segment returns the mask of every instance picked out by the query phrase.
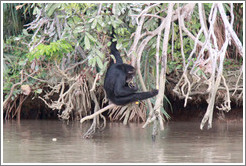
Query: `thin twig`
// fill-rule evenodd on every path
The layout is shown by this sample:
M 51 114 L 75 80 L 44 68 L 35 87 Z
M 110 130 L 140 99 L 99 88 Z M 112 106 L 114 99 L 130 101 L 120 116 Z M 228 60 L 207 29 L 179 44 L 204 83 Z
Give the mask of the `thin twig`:
M 98 73 L 97 73 L 95 78 L 94 81 L 93 85 L 90 91 L 94 91 L 96 86 L 96 83 L 98 79 L 100 74 Z
M 101 13 L 102 3 L 100 3 L 98 9 L 97 15 L 100 15 Z

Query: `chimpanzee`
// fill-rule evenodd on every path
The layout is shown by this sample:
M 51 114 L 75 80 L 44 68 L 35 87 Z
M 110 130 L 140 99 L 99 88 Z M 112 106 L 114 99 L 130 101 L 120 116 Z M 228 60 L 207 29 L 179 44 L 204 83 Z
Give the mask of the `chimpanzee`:
M 111 62 L 107 70 L 104 82 L 104 88 L 106 92 L 108 99 L 112 102 L 117 105 L 124 105 L 133 102 L 150 98 L 158 94 L 158 90 L 155 89 L 151 91 L 145 92 L 137 92 L 138 88 L 133 82 L 133 77 L 135 76 L 136 70 L 133 66 L 123 63 L 123 61 L 118 50 L 116 48 L 116 41 L 113 42 L 113 38 L 115 34 L 114 30 L 112 30 L 111 41 L 112 45 L 111 43 L 110 49 L 116 60 L 116 64 L 115 62 L 114 64 L 112 59 Z

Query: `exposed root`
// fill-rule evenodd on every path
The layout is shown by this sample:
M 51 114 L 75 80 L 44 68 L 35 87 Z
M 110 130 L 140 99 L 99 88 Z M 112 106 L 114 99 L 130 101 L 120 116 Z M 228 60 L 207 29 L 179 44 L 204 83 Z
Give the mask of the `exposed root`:
M 63 110 L 60 115 L 58 113 L 58 117 L 63 120 L 69 120 L 72 112 L 81 117 L 88 114 L 88 111 L 90 111 L 91 105 L 91 99 L 89 91 L 90 81 L 87 81 L 87 77 L 86 72 L 73 76 L 72 77 L 69 73 L 67 69 L 62 71 L 56 63 L 57 70 L 56 70 L 58 78 L 61 78 L 61 81 L 53 86 L 52 83 L 47 86 L 52 89 L 43 96 L 44 97 L 39 96 L 38 98 L 42 100 L 47 106 L 53 110 Z M 59 93 L 59 97 L 58 99 L 54 101 L 52 99 L 52 95 Z M 77 63 L 77 64 L 69 68 L 69 69 L 73 69 L 76 65 L 82 64 L 83 60 L 81 63 Z
M 9 105 L 11 97 L 12 97 L 14 90 L 17 86 L 22 85 L 29 77 L 30 76 L 31 76 L 37 72 L 35 71 L 28 76 L 27 76 L 24 78 L 23 79 L 24 75 L 24 71 L 23 70 L 20 72 L 21 76 L 21 81 L 17 83 L 16 83 L 12 86 L 9 94 L 7 98 L 4 100 L 3 105 L 3 109 L 4 109 Z
M 101 130 L 105 128 L 106 124 L 106 120 L 102 115 L 100 114 L 116 106 L 115 104 L 111 104 L 95 112 L 93 113 L 95 114 L 90 115 L 85 117 L 80 120 L 80 123 L 83 123 L 85 121 L 93 118 L 93 122 L 91 126 L 88 130 L 83 136 L 83 138 L 92 138 L 95 133 L 96 133 L 96 129 L 98 128 L 102 129 Z M 101 117 L 103 117 L 104 123 L 103 122 L 103 127 L 97 125 L 99 125 L 99 119 L 98 115 L 101 115 Z M 95 108 L 97 108 L 96 106 Z

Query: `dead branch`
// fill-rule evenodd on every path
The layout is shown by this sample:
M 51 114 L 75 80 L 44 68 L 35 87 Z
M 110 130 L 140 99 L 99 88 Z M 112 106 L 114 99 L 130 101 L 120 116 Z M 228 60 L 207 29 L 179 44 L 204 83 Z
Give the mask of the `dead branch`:
M 174 27 L 174 22 L 172 22 L 172 48 L 171 52 L 172 56 L 172 61 L 174 61 L 174 34 L 175 36 L 174 32 L 175 34 Z
M 49 81 L 41 79 L 33 77 L 33 76 L 28 74 L 28 73 L 25 72 L 24 74 L 27 76 L 40 82 L 44 82 L 47 83 Z
M 102 4 L 103 3 L 99 3 L 99 5 L 97 15 L 100 15 L 101 14 Z
M 86 62 L 88 60 L 86 59 L 80 62 L 76 62 L 78 63 L 72 64 L 74 65 L 70 67 L 63 71 L 66 72 L 68 71 L 71 70 L 79 65 L 80 65 Z
M 80 120 L 80 123 L 82 123 L 87 120 L 91 119 L 104 112 L 107 111 L 107 110 L 112 108 L 116 106 L 115 104 L 111 104 L 99 110 L 91 115 L 85 117 Z
M 159 73 L 160 75 L 159 70 L 159 62 L 160 64 L 159 55 L 159 49 L 160 45 L 161 33 L 163 31 L 159 31 L 158 34 L 157 38 L 156 51 L 156 88 L 159 89 L 159 84 L 158 86 L 159 78 Z
M 203 4 L 202 3 L 198 3 L 199 15 L 201 27 L 202 27 L 205 38 L 207 38 L 208 34 L 207 25 L 206 27 L 206 22 L 204 21 L 205 17 L 204 16 L 205 14 L 203 8 Z
M 181 47 L 181 53 L 183 60 L 183 70 L 185 66 L 185 57 L 183 47 L 183 37 L 182 33 L 181 26 L 179 26 L 180 39 Z M 178 19 L 179 25 L 181 25 L 181 21 L 180 10 L 178 10 Z M 179 3 L 177 4 L 178 6 L 179 9 Z M 182 17 L 184 16 L 183 14 Z

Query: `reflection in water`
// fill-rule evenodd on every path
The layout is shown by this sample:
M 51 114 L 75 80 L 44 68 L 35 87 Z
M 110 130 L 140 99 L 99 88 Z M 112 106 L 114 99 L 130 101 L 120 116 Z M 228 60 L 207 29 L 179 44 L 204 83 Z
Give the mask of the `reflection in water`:
M 142 124 L 130 124 L 126 126 L 120 123 L 108 123 L 106 128 L 103 132 L 99 133 L 92 139 L 83 139 L 82 135 L 89 127 L 89 123 L 81 125 L 79 122 L 73 122 L 68 125 L 59 121 L 49 121 L 39 120 L 35 121 L 27 120 L 22 120 L 19 124 L 15 121 L 5 121 L 3 125 L 3 162 L 6 163 L 183 163 L 243 163 L 243 123 L 233 123 L 229 124 L 223 123 L 215 123 L 212 129 L 201 131 L 198 122 L 171 122 L 165 125 L 165 130 L 161 132 L 157 137 L 156 142 L 151 141 L 152 126 L 142 130 Z

